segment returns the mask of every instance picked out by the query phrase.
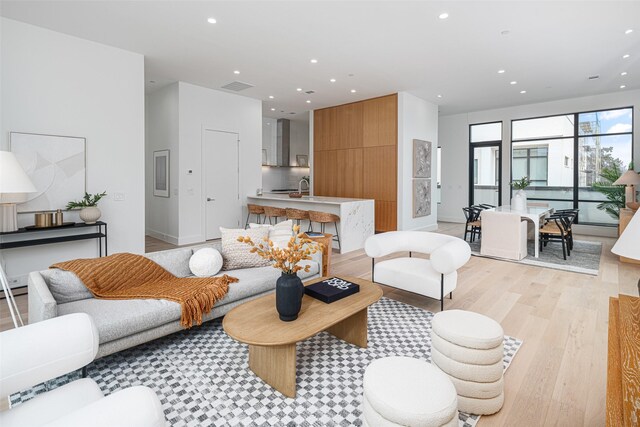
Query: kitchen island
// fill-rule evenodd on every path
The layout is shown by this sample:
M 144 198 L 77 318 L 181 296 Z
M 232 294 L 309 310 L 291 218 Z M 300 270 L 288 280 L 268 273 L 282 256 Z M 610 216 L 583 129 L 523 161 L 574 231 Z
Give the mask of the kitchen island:
M 284 194 L 265 194 L 261 196 L 247 196 L 248 202 L 253 204 L 283 208 L 292 208 L 304 210 L 310 210 L 335 214 L 341 218 L 338 227 L 341 244 L 340 253 L 345 253 L 364 248 L 365 239 L 374 234 L 374 199 L 362 199 L 316 196 L 304 196 L 300 198 L 292 198 Z M 335 234 L 332 224 L 326 224 L 325 232 Z M 301 230 L 305 232 L 308 228 L 308 222 L 301 223 Z M 314 231 L 320 231 L 319 224 L 314 224 Z M 338 248 L 337 242 L 333 243 L 334 248 Z

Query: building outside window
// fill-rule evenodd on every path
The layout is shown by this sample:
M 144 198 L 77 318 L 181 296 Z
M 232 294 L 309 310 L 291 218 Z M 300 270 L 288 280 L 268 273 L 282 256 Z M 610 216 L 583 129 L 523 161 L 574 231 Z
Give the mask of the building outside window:
M 599 208 L 608 202 L 607 197 L 593 186 L 599 183 L 610 184 L 613 177 L 626 171 L 632 159 L 633 121 L 633 108 L 621 108 L 609 110 L 577 113 L 538 118 L 512 120 L 512 180 L 527 176 L 532 180 L 531 186 L 526 190 L 529 200 L 548 202 L 550 206 L 557 209 L 580 208 L 579 222 L 583 224 L 606 225 L 615 225 L 619 221 L 604 210 Z

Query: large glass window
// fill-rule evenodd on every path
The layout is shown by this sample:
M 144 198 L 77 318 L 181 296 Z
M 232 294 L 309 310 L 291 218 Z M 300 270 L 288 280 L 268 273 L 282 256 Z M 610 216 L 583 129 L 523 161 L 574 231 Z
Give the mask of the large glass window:
M 546 203 L 557 208 L 575 207 L 580 209 L 579 222 L 584 224 L 611 225 L 617 224 L 616 209 L 611 210 L 612 202 L 607 194 L 613 181 L 628 168 L 632 158 L 633 124 L 633 108 L 622 108 L 609 110 L 569 114 L 539 118 L 516 120 L 512 121 L 512 180 L 527 176 L 533 182 L 527 190 L 528 199 Z M 624 190 L 621 186 L 617 191 L 624 195 Z
M 470 181 L 469 185 L 470 191 L 470 205 L 479 204 L 484 204 L 497 205 L 501 204 L 501 190 L 500 186 L 501 172 L 502 122 L 487 123 L 470 125 L 469 133 L 470 143 L 470 158 L 469 162 L 470 174 Z

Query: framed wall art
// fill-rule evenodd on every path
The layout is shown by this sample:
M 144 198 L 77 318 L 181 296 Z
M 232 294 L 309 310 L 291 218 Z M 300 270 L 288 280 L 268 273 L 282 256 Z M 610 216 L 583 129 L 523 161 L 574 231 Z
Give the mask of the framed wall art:
M 415 139 L 413 141 L 413 178 L 431 178 L 432 147 L 432 142 Z
M 58 209 L 64 209 L 68 202 L 83 197 L 86 191 L 86 138 L 80 137 L 10 132 L 10 149 L 14 154 L 34 185 L 37 191 L 26 195 L 26 202 L 16 205 L 19 213 L 51 211 Z
M 170 197 L 169 186 L 169 162 L 170 150 L 161 150 L 153 152 L 154 175 L 153 190 L 154 196 L 161 197 Z
M 431 215 L 431 179 L 413 179 L 413 218 L 423 217 Z

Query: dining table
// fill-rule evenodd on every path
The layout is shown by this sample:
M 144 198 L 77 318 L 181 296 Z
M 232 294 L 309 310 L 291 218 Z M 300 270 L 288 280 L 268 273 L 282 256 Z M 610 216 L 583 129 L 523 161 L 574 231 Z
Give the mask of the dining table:
M 531 221 L 534 226 L 534 257 L 539 258 L 539 245 L 540 225 L 543 219 L 554 213 L 554 208 L 550 207 L 534 206 L 528 206 L 524 209 L 517 209 L 511 205 L 504 205 L 488 209 L 499 212 L 519 214 L 521 217 Z

